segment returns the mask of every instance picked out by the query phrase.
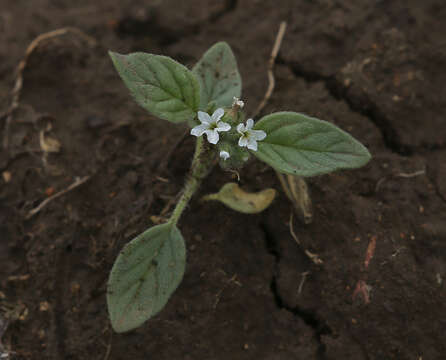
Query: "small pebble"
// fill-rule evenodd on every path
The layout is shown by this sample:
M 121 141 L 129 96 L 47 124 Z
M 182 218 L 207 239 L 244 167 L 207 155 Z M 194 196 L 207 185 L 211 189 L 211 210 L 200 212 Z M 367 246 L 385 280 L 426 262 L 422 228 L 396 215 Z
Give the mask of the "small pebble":
M 7 171 L 5 171 L 2 173 L 3 179 L 6 182 L 4 183 L 9 183 L 11 181 L 12 177 L 12 176 L 11 172 Z

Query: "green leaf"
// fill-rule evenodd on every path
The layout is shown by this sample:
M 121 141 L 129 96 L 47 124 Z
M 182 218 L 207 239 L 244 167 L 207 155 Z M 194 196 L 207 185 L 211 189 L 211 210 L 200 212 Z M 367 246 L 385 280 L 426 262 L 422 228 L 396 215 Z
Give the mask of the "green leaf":
M 160 118 L 176 123 L 187 121 L 195 118 L 198 109 L 200 92 L 198 81 L 193 73 L 185 67 L 172 59 L 168 57 L 138 52 L 127 55 L 123 55 L 113 52 L 109 52 L 116 69 L 138 103 L 150 113 Z
M 257 157 L 271 166 L 279 172 L 303 176 L 311 176 L 328 173 L 340 169 L 357 168 L 363 166 L 370 160 L 371 156 L 367 149 L 350 135 L 331 123 L 294 112 L 279 112 L 265 116 L 255 124 L 254 129 L 266 131 L 267 137 L 262 141 L 258 142 L 258 151 L 252 153 Z
M 241 189 L 237 183 L 226 183 L 220 190 L 218 193 L 206 195 L 201 199 L 205 201 L 212 200 L 219 201 L 234 210 L 243 213 L 252 214 L 261 212 L 270 206 L 276 195 L 276 190 L 269 188 L 256 193 L 248 193 Z
M 218 42 L 207 51 L 192 70 L 197 77 L 200 84 L 200 109 L 206 109 L 207 105 L 210 101 L 215 101 L 218 107 L 232 107 L 233 97 L 241 98 L 241 78 L 238 69 L 235 57 L 229 45 L 225 42 Z
M 107 293 L 108 308 L 113 329 L 117 332 L 123 332 L 131 330 L 139 326 L 148 319 L 158 313 L 164 306 L 181 281 L 185 270 L 185 246 L 183 237 L 175 225 L 168 223 L 152 227 L 135 238 L 124 247 L 114 264 L 109 277 Z

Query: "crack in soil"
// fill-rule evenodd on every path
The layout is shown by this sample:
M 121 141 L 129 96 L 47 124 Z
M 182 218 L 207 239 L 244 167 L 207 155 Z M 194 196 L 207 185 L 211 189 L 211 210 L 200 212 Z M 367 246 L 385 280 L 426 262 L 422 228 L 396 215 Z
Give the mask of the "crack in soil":
M 265 235 L 265 244 L 267 252 L 275 258 L 274 271 L 270 284 L 270 288 L 275 300 L 278 309 L 283 309 L 289 312 L 294 316 L 303 320 L 305 324 L 312 328 L 314 332 L 314 337 L 318 345 L 317 358 L 321 360 L 325 359 L 326 346 L 321 339 L 322 336 L 332 334 L 332 330 L 324 320 L 313 310 L 305 309 L 298 306 L 292 307 L 288 306 L 280 294 L 277 285 L 278 267 L 282 256 L 276 238 L 271 233 L 265 223 L 261 223 L 260 226 Z
M 296 62 L 288 62 L 278 56 L 276 64 L 286 66 L 291 70 L 295 77 L 302 78 L 309 83 L 322 82 L 331 96 L 338 100 L 342 100 L 349 106 L 350 110 L 367 118 L 378 128 L 382 135 L 386 147 L 393 152 L 403 156 L 409 156 L 413 154 L 414 148 L 406 144 L 402 143 L 395 129 L 387 117 L 372 100 L 367 97 L 348 93 L 348 88 L 334 76 L 329 76 L 321 74 L 317 72 L 305 69 L 302 65 Z

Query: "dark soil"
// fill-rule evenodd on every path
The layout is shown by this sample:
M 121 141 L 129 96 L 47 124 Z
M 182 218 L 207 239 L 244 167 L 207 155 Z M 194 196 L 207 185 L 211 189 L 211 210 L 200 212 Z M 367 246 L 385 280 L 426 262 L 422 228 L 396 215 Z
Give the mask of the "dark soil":
M 0 109 L 6 112 L 11 100 L 16 68 L 32 39 L 45 32 L 69 25 L 80 29 L 98 41 L 93 48 L 75 33 L 44 40 L 28 59 L 19 108 L 14 112 L 9 132 L 9 146 L 0 153 L 0 320 L 10 319 L 1 341 L 13 359 L 377 359 L 446 359 L 446 304 L 446 86 L 446 5 L 444 0 L 345 1 L 327 0 L 174 1 L 99 0 L 95 1 L 0 0 Z M 206 49 L 218 40 L 228 41 L 237 56 L 244 83 L 244 100 L 250 113 L 259 104 L 267 87 L 266 64 L 281 20 L 289 24 L 276 64 L 276 89 L 263 114 L 283 109 L 302 112 L 331 121 L 351 133 L 368 147 L 374 158 L 365 168 L 309 179 L 315 215 L 310 226 L 294 221 L 295 232 L 302 244 L 324 261 L 320 266 L 310 261 L 292 237 L 288 226 L 292 206 L 283 194 L 262 215 L 240 215 L 216 203 L 199 203 L 199 197 L 232 180 L 231 174 L 215 169 L 179 223 L 189 249 L 186 276 L 164 310 L 140 328 L 125 334 L 113 334 L 108 320 L 105 300 L 106 282 L 111 266 L 124 244 L 148 227 L 170 199 L 180 191 L 193 150 L 193 139 L 188 137 L 166 163 L 166 155 L 186 129 L 151 117 L 136 105 L 113 68 L 106 50 L 122 52 L 142 51 L 164 54 L 192 66 Z M 241 185 L 249 190 L 280 186 L 272 169 L 254 161 L 242 171 Z M 56 199 L 31 218 L 26 215 L 48 197 L 83 176 L 92 176 L 86 183 Z M 44 155 L 39 144 L 40 131 L 62 143 L 60 152 Z M 364 264 L 367 247 L 376 242 L 376 249 L 367 269 Z M 368 287 L 368 292 L 354 292 L 358 284 Z M 1 140 L 5 137 L 4 115 L 1 120 Z

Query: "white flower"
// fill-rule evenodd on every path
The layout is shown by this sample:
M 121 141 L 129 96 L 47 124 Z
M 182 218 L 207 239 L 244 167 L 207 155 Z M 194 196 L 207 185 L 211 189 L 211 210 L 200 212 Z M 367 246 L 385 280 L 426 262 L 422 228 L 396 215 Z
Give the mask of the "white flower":
M 252 130 L 254 123 L 253 119 L 248 119 L 246 125 L 240 123 L 237 127 L 237 132 L 242 135 L 239 139 L 238 145 L 241 147 L 246 147 L 254 151 L 257 151 L 257 141 L 260 141 L 266 138 L 266 133 L 262 130 Z
M 233 100 L 232 107 L 236 106 L 240 108 L 240 109 L 244 107 L 244 102 L 238 98 L 237 97 L 233 97 Z
M 224 160 L 227 160 L 230 156 L 230 154 L 226 151 L 220 151 L 220 155 L 219 153 L 220 157 Z
M 199 137 L 205 133 L 210 144 L 217 144 L 219 140 L 219 136 L 218 132 L 226 131 L 230 130 L 231 126 L 225 122 L 219 121 L 224 114 L 224 110 L 221 108 L 217 108 L 214 112 L 211 117 L 207 112 L 198 111 L 198 118 L 202 124 L 196 126 L 190 130 L 191 135 Z

